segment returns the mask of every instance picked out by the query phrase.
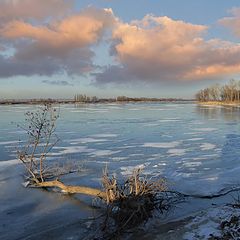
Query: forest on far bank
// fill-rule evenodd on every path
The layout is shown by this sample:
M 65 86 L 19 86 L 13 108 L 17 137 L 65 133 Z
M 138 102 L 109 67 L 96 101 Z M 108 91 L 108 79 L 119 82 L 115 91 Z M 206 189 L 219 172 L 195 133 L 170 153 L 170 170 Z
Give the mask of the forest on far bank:
M 197 93 L 195 96 L 196 100 L 202 102 L 214 101 L 231 102 L 240 102 L 240 80 L 236 80 L 232 79 L 228 83 L 224 85 L 216 84 L 201 90 L 197 92 Z

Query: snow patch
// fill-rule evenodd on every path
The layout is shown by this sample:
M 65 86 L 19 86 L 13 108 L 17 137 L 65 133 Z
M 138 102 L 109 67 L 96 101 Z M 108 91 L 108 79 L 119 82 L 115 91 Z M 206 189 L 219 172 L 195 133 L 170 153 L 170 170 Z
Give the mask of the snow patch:
M 151 163 L 143 163 L 145 164 L 141 164 L 134 166 L 132 166 L 120 167 L 121 172 L 122 170 L 121 174 L 124 175 L 130 175 L 132 174 L 134 170 L 140 169 L 142 170 Z
M 0 145 L 4 145 L 15 144 L 22 142 L 20 141 L 3 141 L 5 142 L 0 142 Z
M 201 150 L 204 151 L 211 150 L 215 148 L 216 146 L 216 145 L 209 143 L 204 143 L 200 145 Z
M 68 141 L 71 143 L 69 144 L 75 145 L 79 144 L 92 143 L 104 142 L 108 141 L 107 139 L 93 138 L 78 138 L 80 139 L 75 139 Z
M 145 143 L 144 142 L 143 147 L 160 148 L 173 148 L 178 146 L 178 144 L 179 146 L 181 142 L 177 141 L 172 141 L 174 142 L 159 142 Z
M 121 161 L 129 159 L 128 157 L 112 157 L 111 159 L 114 161 Z
M 174 119 L 168 118 L 170 119 L 163 119 L 157 121 L 159 122 L 178 122 L 181 120 L 179 119 Z
M 205 132 L 215 131 L 218 129 L 216 128 L 196 128 L 192 130 Z
M 202 165 L 202 163 L 200 162 L 187 162 L 183 163 L 183 166 L 186 167 L 197 167 Z
M 187 139 L 187 141 L 199 141 L 205 139 L 203 138 L 189 138 L 191 139 Z
M 120 152 L 122 151 L 119 151 L 105 150 L 97 150 L 88 154 L 89 155 L 96 157 L 107 156 L 113 155 Z
M 191 221 L 191 222 L 184 227 L 186 232 L 183 237 L 183 239 L 190 240 L 209 239 L 210 235 L 212 234 L 217 237 L 221 237 L 221 231 L 219 227 L 221 223 L 225 221 L 229 221 L 233 215 L 239 216 L 240 214 L 240 209 L 236 208 L 232 208 L 227 206 L 222 206 L 220 207 L 212 208 L 206 211 L 203 211 L 197 214 Z M 235 238 L 238 239 L 240 238 Z
M 72 147 L 55 147 L 52 149 L 56 150 L 60 150 L 60 151 L 56 153 L 54 152 L 49 155 L 54 156 L 58 156 L 68 154 L 82 153 L 86 153 L 91 152 L 96 150 L 94 149 L 88 149 L 87 147 L 83 146 L 79 146 L 75 147 L 74 145 L 74 147 L 70 146 Z
M 186 149 L 169 149 L 167 153 L 171 155 L 172 156 L 182 156 L 186 153 Z
M 112 134 L 108 133 L 110 134 L 98 134 L 90 135 L 90 137 L 103 138 L 114 138 L 118 136 L 118 134 Z
M 18 159 L 14 159 L 14 160 L 0 161 L 0 166 L 1 170 L 4 168 L 8 167 L 13 165 L 20 164 L 20 161 Z

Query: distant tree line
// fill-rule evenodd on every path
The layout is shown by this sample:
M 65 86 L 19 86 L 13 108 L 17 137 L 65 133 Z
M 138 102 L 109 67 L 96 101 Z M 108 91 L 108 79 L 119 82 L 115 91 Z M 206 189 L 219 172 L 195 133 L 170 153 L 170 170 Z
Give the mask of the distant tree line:
M 184 99 L 168 98 L 152 98 L 140 97 L 136 97 L 118 96 L 115 98 L 97 98 L 96 96 L 90 97 L 84 94 L 76 94 L 74 97 L 74 102 L 77 103 L 94 103 L 119 102 L 138 102 L 153 101 L 151 102 L 160 101 L 184 101 Z
M 216 84 L 207 88 L 200 90 L 195 96 L 197 101 L 205 102 L 210 101 L 218 101 L 231 102 L 235 102 L 240 101 L 240 81 L 239 81 L 232 79 L 226 84 L 222 86 L 220 84 Z
M 155 98 L 139 97 L 131 97 L 123 96 L 119 96 L 116 98 L 116 102 L 150 102 L 167 101 L 186 101 L 188 100 L 177 98 L 179 99 L 175 98 Z
M 96 96 L 90 97 L 85 95 L 79 94 L 78 94 L 74 96 L 74 101 L 77 102 L 90 103 L 94 103 L 99 101 L 97 97 Z

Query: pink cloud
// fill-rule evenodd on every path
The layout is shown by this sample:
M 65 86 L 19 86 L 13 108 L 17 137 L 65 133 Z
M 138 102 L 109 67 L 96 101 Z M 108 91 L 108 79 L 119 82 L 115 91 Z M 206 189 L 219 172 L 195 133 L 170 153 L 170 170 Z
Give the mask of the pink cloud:
M 28 76 L 36 74 L 45 75 L 51 75 L 64 72 L 70 75 L 99 72 L 100 67 L 94 65 L 93 60 L 95 53 L 92 47 L 106 41 L 105 34 L 111 35 L 111 53 L 115 58 L 115 64 L 105 68 L 105 71 L 94 74 L 97 83 L 137 81 L 156 82 L 175 82 L 211 79 L 217 79 L 226 76 L 230 77 L 240 73 L 240 44 L 215 39 L 205 40 L 205 35 L 208 30 L 207 26 L 193 24 L 178 20 L 174 20 L 168 17 L 157 17 L 147 14 L 143 19 L 125 23 L 115 17 L 111 9 L 98 9 L 91 7 L 77 13 L 69 15 L 64 15 L 60 18 L 49 18 L 45 21 L 37 21 L 36 19 L 42 19 L 48 16 L 50 10 L 46 10 L 47 5 L 50 9 L 56 8 L 56 15 L 64 13 L 70 8 L 65 0 L 11 0 L 3 0 L 0 5 L 7 13 L 0 13 L 0 43 L 6 51 L 11 46 L 12 55 L 8 56 L 0 55 L 0 77 L 6 77 L 24 74 Z M 220 21 L 226 25 L 230 20 L 237 21 L 240 12 L 239 8 L 232 10 L 234 15 L 233 19 L 225 18 Z M 29 20 L 29 18 L 35 18 L 35 21 Z M 0 51 L 4 51 L 1 46 Z M 21 6 L 25 6 L 22 10 Z M 1 21 L 6 16 L 5 20 Z
M 113 47 L 115 56 L 121 67 L 115 67 L 106 70 L 103 74 L 97 75 L 97 81 L 107 81 L 112 78 L 107 75 L 117 74 L 122 79 L 135 79 L 147 81 L 187 81 L 219 78 L 223 76 L 240 73 L 240 45 L 216 39 L 206 41 L 203 37 L 208 28 L 207 26 L 190 24 L 182 21 L 177 21 L 167 17 L 156 17 L 148 15 L 141 20 L 128 23 L 119 23 L 113 31 Z
M 34 25 L 30 23 L 22 21 L 12 21 L 6 24 L 0 31 L 0 36 L 6 39 L 31 39 L 35 46 L 36 47 L 56 49 L 63 52 L 70 49 L 81 48 L 95 43 L 101 38 L 104 31 L 111 26 L 114 22 L 114 17 L 109 10 L 98 10 L 91 8 L 93 9 L 88 9 L 76 15 L 70 16 L 60 21 L 54 22 L 47 25 Z
M 91 50 L 92 46 L 97 44 L 103 38 L 105 31 L 111 28 L 115 22 L 115 18 L 111 10 L 112 9 L 103 9 L 87 8 L 79 13 L 71 16 L 68 16 L 60 20 L 51 21 L 44 24 L 32 24 L 31 22 L 22 20 L 15 20 L 7 22 L 0 30 L 0 38 L 9 44 L 11 44 L 14 49 L 14 55 L 7 59 L 5 68 L 10 70 L 12 68 L 7 66 L 11 64 L 13 69 L 16 65 L 17 72 L 13 71 L 12 72 L 17 75 L 18 71 L 22 75 L 25 73 L 19 69 L 24 69 L 27 75 L 35 73 L 38 74 L 39 64 L 41 61 L 45 63 L 50 62 L 53 64 L 44 64 L 47 68 L 46 74 L 53 74 L 61 72 L 65 70 L 68 74 L 75 74 L 80 75 L 91 71 L 98 67 L 91 63 L 95 53 Z M 4 71 L 4 76 L 12 76 L 13 74 Z M 41 68 L 40 72 L 44 75 L 44 69 Z M 31 70 L 27 71 L 28 66 L 32 68 Z M 34 67 L 34 63 L 36 63 L 37 67 Z M 50 70 L 48 66 L 53 66 Z
M 226 17 L 220 20 L 219 19 L 219 23 L 228 28 L 238 37 L 240 37 L 240 8 L 234 8 L 230 10 L 230 13 L 233 15 L 230 17 Z

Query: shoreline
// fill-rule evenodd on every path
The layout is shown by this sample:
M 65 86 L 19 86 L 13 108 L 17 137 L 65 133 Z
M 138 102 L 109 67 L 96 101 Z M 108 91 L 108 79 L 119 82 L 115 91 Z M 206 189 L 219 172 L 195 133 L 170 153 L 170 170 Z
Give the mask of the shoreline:
M 197 104 L 205 106 L 210 106 L 208 105 L 215 106 L 225 106 L 236 107 L 240 107 L 240 102 L 229 102 L 213 101 L 208 101 L 206 102 L 197 102 Z
M 175 102 L 190 103 L 195 102 L 194 100 L 190 99 L 173 99 L 169 98 L 171 99 L 133 99 L 125 100 L 121 101 L 113 99 L 100 99 L 97 101 L 91 101 L 83 102 L 71 100 L 46 99 L 20 100 L 0 100 L 0 105 L 15 105 L 24 104 L 28 105 L 55 104 L 102 104 L 110 104 L 114 103 L 117 104 L 136 103 L 150 103 L 157 102 L 162 103 Z

